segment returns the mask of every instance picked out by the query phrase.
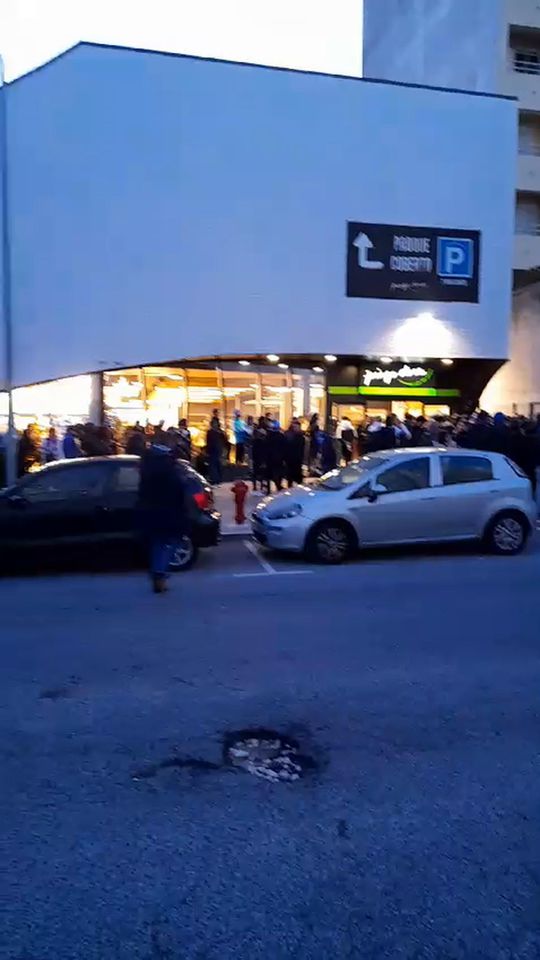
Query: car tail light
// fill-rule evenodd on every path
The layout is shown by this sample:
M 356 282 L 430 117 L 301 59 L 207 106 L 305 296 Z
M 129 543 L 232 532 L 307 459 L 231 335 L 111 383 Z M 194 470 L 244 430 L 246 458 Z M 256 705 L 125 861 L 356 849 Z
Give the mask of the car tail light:
M 212 504 L 212 500 L 211 495 L 205 490 L 200 492 L 193 494 L 193 498 L 198 507 L 202 510 L 209 510 Z

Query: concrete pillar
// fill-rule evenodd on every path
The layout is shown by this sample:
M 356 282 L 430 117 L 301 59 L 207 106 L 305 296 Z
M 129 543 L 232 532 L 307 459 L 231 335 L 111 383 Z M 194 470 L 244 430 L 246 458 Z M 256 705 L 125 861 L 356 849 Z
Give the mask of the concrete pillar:
M 89 414 L 89 420 L 96 425 L 102 425 L 104 421 L 103 375 L 102 372 L 91 374 L 91 392 Z

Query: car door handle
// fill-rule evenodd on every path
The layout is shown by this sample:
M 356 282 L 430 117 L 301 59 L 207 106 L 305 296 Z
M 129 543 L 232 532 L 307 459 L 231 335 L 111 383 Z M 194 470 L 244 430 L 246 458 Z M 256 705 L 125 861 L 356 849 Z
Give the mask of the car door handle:
M 96 512 L 108 512 L 110 511 L 110 507 L 104 504 L 100 504 L 96 506 Z
M 438 498 L 435 496 L 428 496 L 426 497 L 425 497 L 420 498 L 424 501 L 434 501 Z

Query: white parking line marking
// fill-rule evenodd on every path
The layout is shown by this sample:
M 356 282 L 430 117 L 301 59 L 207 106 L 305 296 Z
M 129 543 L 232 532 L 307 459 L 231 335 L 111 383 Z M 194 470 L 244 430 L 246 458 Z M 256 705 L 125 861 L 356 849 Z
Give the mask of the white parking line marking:
M 278 573 L 274 568 L 266 559 L 262 557 L 254 544 L 250 541 L 244 540 L 243 542 L 246 548 L 258 561 L 267 575 Z
M 301 570 L 297 569 L 291 570 L 277 570 L 262 556 L 255 545 L 249 541 L 244 540 L 243 542 L 247 550 L 256 558 L 263 568 L 263 572 L 235 573 L 232 577 L 239 578 L 248 578 L 268 576 L 301 575 L 310 575 L 314 572 L 310 570 Z
M 278 576 L 297 575 L 310 575 L 314 572 L 310 570 L 274 570 L 272 574 L 264 572 L 248 573 L 237 573 L 233 574 L 233 578 L 253 578 L 266 577 L 272 575 Z

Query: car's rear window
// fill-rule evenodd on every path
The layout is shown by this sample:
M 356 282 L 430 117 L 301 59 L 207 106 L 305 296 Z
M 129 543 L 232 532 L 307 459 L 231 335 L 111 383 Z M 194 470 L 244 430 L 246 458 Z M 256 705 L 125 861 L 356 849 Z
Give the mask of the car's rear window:
M 488 457 L 484 457 L 469 455 L 454 455 L 441 457 L 442 466 L 443 480 L 444 485 L 450 485 L 488 481 L 493 480 L 493 471 L 491 462 Z
M 339 490 L 362 480 L 365 474 L 384 463 L 384 458 L 367 455 L 358 460 L 342 468 L 337 468 L 325 474 L 313 485 L 316 489 L 329 490 Z

